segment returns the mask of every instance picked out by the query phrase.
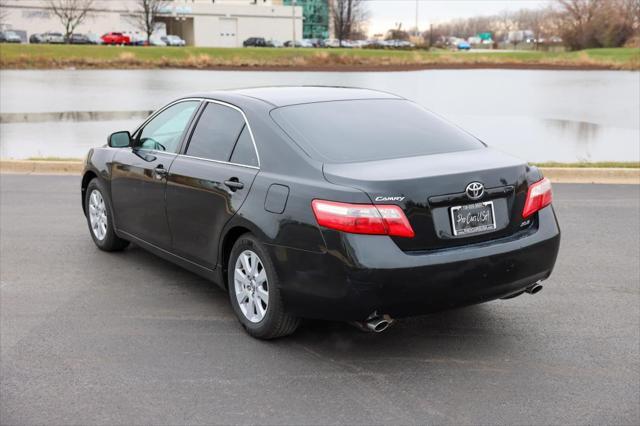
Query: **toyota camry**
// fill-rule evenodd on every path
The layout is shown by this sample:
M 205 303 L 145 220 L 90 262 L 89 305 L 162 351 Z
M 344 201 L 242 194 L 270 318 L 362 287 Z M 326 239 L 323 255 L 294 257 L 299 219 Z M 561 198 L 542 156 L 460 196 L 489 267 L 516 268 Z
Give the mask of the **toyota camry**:
M 318 87 L 275 87 L 205 93 L 177 99 L 154 113 L 135 132 L 121 131 L 110 135 L 106 146 L 89 151 L 81 183 L 82 205 L 93 242 L 104 251 L 122 250 L 131 242 L 216 283 L 225 291 L 242 326 L 254 337 L 268 339 L 293 333 L 303 318 L 349 321 L 371 331 L 383 331 L 394 319 L 537 292 L 553 270 L 561 236 L 553 208 L 551 184 L 537 168 L 493 148 L 413 102 L 391 94 L 363 89 Z

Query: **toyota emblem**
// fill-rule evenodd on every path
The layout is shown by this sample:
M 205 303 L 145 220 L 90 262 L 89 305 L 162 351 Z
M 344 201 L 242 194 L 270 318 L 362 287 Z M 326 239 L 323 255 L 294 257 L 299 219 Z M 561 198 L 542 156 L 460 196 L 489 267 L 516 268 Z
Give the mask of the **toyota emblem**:
M 484 185 L 481 183 L 477 182 L 473 182 L 469 184 L 468 184 L 466 188 L 466 193 L 469 199 L 473 200 L 477 200 L 481 198 L 483 196 L 484 192 Z

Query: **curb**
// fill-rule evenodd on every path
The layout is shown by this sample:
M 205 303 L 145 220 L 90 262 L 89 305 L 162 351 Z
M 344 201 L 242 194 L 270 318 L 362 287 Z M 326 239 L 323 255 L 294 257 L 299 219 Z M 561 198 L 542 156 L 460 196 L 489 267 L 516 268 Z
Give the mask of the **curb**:
M 640 168 L 589 168 L 551 167 L 541 168 L 541 170 L 544 176 L 548 178 L 554 183 L 583 183 L 606 184 L 640 184 Z
M 53 161 L 9 160 L 0 160 L 0 173 L 19 174 L 63 175 L 80 175 L 84 166 L 83 161 Z
M 640 184 L 640 169 L 624 168 L 592 168 L 548 167 L 541 169 L 544 175 L 554 183 L 584 183 L 607 184 Z M 0 173 L 46 175 L 80 175 L 85 164 L 80 161 L 41 161 L 19 160 L 0 160 Z

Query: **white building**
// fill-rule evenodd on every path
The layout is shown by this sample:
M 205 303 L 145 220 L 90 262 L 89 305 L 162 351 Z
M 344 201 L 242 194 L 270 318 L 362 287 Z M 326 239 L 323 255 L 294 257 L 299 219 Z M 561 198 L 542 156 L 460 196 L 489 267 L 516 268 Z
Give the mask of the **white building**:
M 302 6 L 284 6 L 282 0 L 169 0 L 159 21 L 165 24 L 167 34 L 176 34 L 185 39 L 188 45 L 224 47 L 239 47 L 249 36 L 284 41 L 293 39 L 294 27 L 297 40 L 302 36 Z M 28 35 L 50 31 L 63 32 L 62 24 L 49 8 L 47 0 L 2 0 L 7 14 L 4 24 L 7 28 L 26 31 Z M 112 31 L 139 31 L 131 17 L 137 7 L 138 0 L 94 0 L 91 10 L 84 22 L 74 32 L 102 34 Z

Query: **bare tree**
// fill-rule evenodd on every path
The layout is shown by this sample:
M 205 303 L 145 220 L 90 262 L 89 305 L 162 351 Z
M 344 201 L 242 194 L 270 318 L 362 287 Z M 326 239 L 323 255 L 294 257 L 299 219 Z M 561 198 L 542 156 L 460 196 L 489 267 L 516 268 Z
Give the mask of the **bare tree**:
M 597 47 L 615 47 L 624 45 L 628 40 L 639 36 L 640 18 L 640 2 L 636 0 L 557 0 L 559 7 L 558 19 L 559 23 L 558 27 L 566 45 L 573 50 Z
M 6 7 L 5 0 L 0 0 L 0 29 L 3 27 L 6 22 L 9 13 Z
M 545 19 L 552 13 L 547 9 L 522 9 L 517 14 L 517 20 L 521 28 L 532 31 L 534 40 L 533 41 L 536 51 L 539 48 L 540 40 L 543 36 L 545 24 Z
M 592 31 L 594 19 L 598 13 L 598 9 L 605 3 L 598 0 L 558 0 L 561 10 L 560 14 L 563 19 L 562 32 L 563 39 L 570 49 L 577 50 L 589 46 L 595 47 L 594 32 Z
M 392 29 L 388 30 L 387 34 L 385 38 L 387 40 L 409 40 L 409 33 L 406 31 L 402 29 L 402 23 L 401 22 L 397 23 L 396 22 L 396 27 Z
M 336 36 L 341 44 L 343 40 L 352 38 L 354 34 L 362 31 L 362 29 L 368 18 L 368 13 L 364 0 L 335 0 L 333 3 L 332 17 Z
M 146 34 L 148 40 L 150 39 L 152 34 L 154 31 L 158 16 L 164 11 L 170 2 L 166 0 L 137 0 L 136 10 L 132 13 L 132 22 L 135 26 L 138 29 Z
M 48 0 L 49 7 L 52 11 L 59 19 L 65 29 L 65 39 L 68 44 L 71 35 L 74 31 L 86 18 L 93 4 L 93 0 Z

